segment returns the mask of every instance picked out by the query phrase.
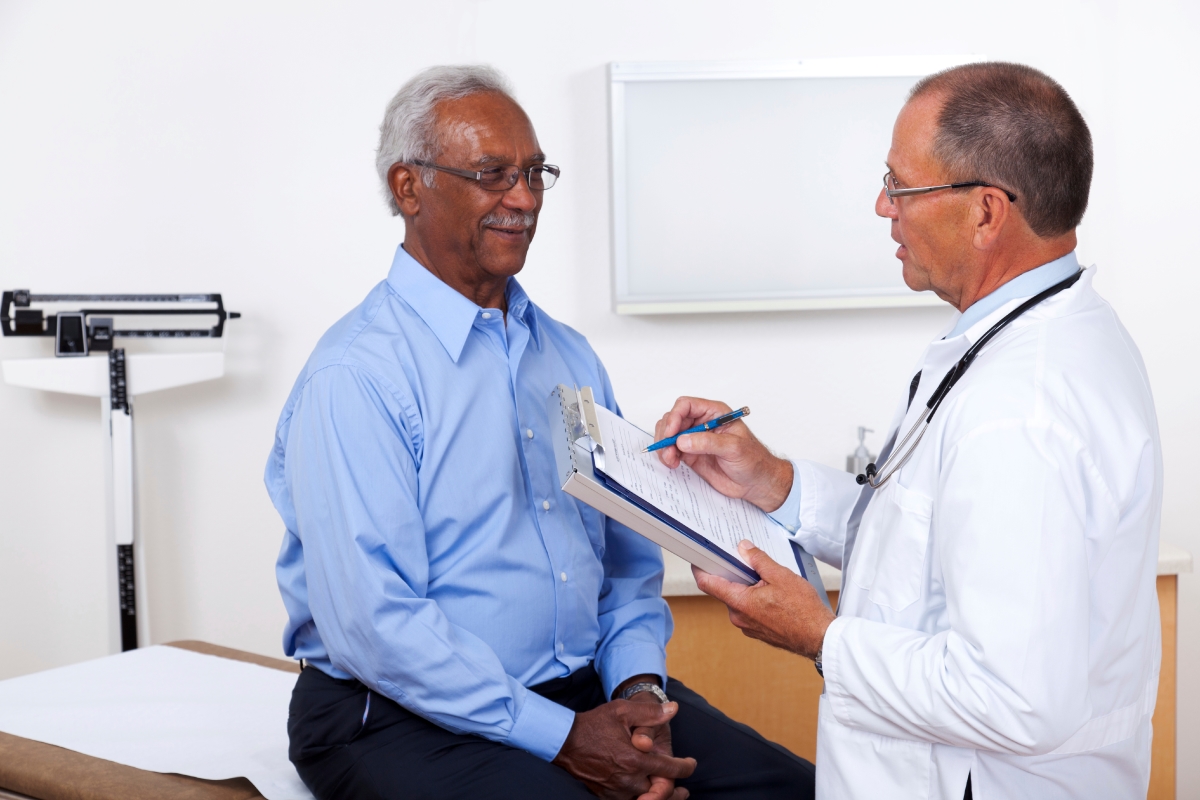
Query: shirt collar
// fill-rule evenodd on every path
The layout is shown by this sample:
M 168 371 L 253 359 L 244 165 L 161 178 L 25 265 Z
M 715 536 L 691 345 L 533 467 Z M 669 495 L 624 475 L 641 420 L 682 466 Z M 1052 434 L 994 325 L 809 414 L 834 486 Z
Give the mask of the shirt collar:
M 530 331 L 530 335 L 536 346 L 540 351 L 541 346 L 539 325 L 535 306 L 519 283 L 515 278 L 509 278 L 506 289 L 506 295 L 509 318 L 522 319 Z
M 435 334 L 453 361 L 457 363 L 472 328 L 482 308 L 446 284 L 418 262 L 400 244 L 397 248 L 387 279 L 389 284 Z M 537 347 L 542 348 L 534 305 L 515 279 L 510 278 L 506 287 L 509 316 L 525 322 Z
M 990 294 L 976 301 L 961 315 L 945 338 L 950 339 L 963 334 L 976 324 L 1013 299 L 1033 296 L 1068 278 L 1080 269 L 1076 255 L 1073 250 L 1065 256 L 1025 272 L 1004 284 Z

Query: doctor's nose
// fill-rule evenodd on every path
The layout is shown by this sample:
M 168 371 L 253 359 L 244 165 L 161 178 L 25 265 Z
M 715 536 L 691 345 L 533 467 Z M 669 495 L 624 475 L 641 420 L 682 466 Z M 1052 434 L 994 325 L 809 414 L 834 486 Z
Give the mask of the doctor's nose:
M 875 205 L 875 211 L 878 216 L 886 218 L 896 219 L 898 215 L 897 207 L 887 195 L 885 189 L 881 189 L 877 197 Z

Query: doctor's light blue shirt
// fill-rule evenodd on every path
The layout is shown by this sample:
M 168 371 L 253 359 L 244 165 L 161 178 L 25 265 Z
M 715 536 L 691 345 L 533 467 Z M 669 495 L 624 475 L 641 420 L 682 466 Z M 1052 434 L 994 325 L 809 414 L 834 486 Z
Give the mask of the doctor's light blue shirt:
M 553 760 L 571 728 L 573 712 L 528 690 L 528 686 L 568 674 L 594 661 L 607 695 L 633 674 L 656 674 L 665 682 L 665 645 L 673 626 L 661 594 L 662 564 L 660 548 L 560 491 L 546 402 L 557 383 L 593 386 L 598 400 L 617 412 L 606 371 L 583 337 L 537 309 L 514 279 L 507 284 L 508 322 L 498 310 L 481 308 L 437 279 L 399 247 L 387 279 L 323 336 L 295 384 L 282 412 L 264 480 L 286 527 L 276 573 L 288 615 L 283 649 L 336 678 L 356 678 L 373 690 L 451 731 L 476 734 Z

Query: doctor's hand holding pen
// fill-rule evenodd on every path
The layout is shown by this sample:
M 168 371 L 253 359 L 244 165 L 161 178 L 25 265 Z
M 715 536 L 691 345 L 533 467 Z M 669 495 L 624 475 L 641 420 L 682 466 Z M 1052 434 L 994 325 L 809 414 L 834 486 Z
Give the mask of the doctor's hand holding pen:
M 818 658 L 826 629 L 836 616 L 821 601 L 812 585 L 775 561 L 747 540 L 738 546 L 742 558 L 762 579 L 753 586 L 742 586 L 692 566 L 699 589 L 728 605 L 730 621 L 750 637 L 809 658 Z M 792 462 L 774 456 L 753 434 L 744 422 L 739 420 L 710 431 L 681 435 L 674 445 L 657 451 L 663 464 L 674 469 L 684 462 L 723 495 L 748 501 L 769 513 L 779 508 L 788 497 L 794 480 Z M 706 421 L 730 413 L 731 408 L 722 402 L 682 396 L 655 426 L 655 440 L 661 440 Z
M 738 420 L 710 431 L 681 435 L 674 445 L 657 451 L 663 464 L 673 469 L 682 462 L 692 468 L 716 489 L 727 496 L 744 499 L 769 513 L 779 508 L 790 493 L 793 480 L 793 467 L 789 461 L 774 456 L 753 434 L 743 420 Z M 731 407 L 722 402 L 682 396 L 655 425 L 655 441 L 662 440 L 707 421 L 731 413 Z

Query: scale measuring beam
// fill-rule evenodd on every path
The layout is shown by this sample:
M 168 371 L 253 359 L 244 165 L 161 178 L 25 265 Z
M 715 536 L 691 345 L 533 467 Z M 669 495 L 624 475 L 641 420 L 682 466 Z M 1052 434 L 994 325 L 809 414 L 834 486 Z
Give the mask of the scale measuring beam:
M 108 634 L 109 652 L 114 653 L 150 643 L 150 621 L 143 542 L 136 534 L 136 497 L 132 398 L 142 394 L 220 378 L 225 373 L 223 352 L 172 354 L 127 354 L 124 349 L 112 347 L 113 339 L 122 336 L 164 338 L 216 338 L 222 336 L 224 320 L 241 316 L 224 311 L 219 295 L 35 295 L 19 292 L 4 292 L 0 307 L 0 331 L 6 336 L 55 336 L 56 358 L 9 359 L 0 363 L 5 382 L 13 386 L 100 398 L 106 494 L 106 532 L 112 558 L 107 569 L 109 593 Z M 137 328 L 125 331 L 113 320 L 127 317 L 141 319 L 154 314 L 179 318 L 195 313 L 217 317 L 217 325 L 201 328 Z M 48 316 L 38 309 L 23 310 L 40 301 L 58 304 L 118 301 L 120 307 L 63 311 Z M 203 303 L 208 307 L 181 314 L 181 303 Z

